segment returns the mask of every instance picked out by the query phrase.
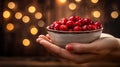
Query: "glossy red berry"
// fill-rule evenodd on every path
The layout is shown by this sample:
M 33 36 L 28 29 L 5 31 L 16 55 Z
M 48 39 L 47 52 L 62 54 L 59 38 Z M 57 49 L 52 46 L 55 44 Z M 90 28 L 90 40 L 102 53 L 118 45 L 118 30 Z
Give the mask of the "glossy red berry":
M 87 18 L 84 18 L 83 21 L 85 25 L 89 25 L 91 22 L 91 20 Z
M 73 28 L 74 26 L 74 22 L 69 20 L 69 21 L 66 22 L 66 26 L 69 28 Z
M 52 24 L 48 27 L 51 29 L 54 29 L 54 25 L 56 24 Z
M 80 21 L 76 21 L 75 24 L 77 26 L 81 26 L 82 25 Z
M 81 17 L 79 16 L 75 16 L 75 20 L 77 21 L 81 19 Z
M 94 25 L 88 25 L 88 30 L 96 30 L 98 28 Z
M 75 16 L 73 16 L 69 17 L 70 22 L 71 21 L 75 21 L 74 22 L 76 21 Z
M 75 26 L 73 29 L 73 31 L 82 31 L 82 28 L 79 26 Z
M 68 31 L 68 27 L 65 25 L 60 25 L 60 28 L 58 28 L 62 31 Z
M 67 18 L 63 18 L 60 20 L 61 24 L 66 24 L 67 20 L 68 22 Z
M 102 26 L 101 22 L 95 22 L 94 24 L 96 25 L 97 29 L 100 29 Z
M 88 27 L 89 26 L 86 25 L 82 26 L 82 30 L 85 31 L 89 30 L 88 29 Z
M 57 23 L 54 25 L 54 30 L 59 30 L 59 28 L 61 24 Z

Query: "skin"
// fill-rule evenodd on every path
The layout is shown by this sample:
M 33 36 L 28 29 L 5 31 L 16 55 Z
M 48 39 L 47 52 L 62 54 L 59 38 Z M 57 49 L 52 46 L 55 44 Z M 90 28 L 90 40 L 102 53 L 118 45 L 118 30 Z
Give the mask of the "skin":
M 98 61 L 109 61 L 120 62 L 119 60 L 120 58 L 120 39 L 116 38 L 111 35 L 103 33 L 102 33 L 101 37 L 97 40 L 91 43 L 84 44 L 80 43 L 72 43 L 66 44 L 65 48 L 62 48 L 52 43 L 52 40 L 51 40 L 49 35 L 40 35 L 36 40 L 39 44 L 43 46 L 49 51 L 52 53 L 53 53 L 60 58 L 66 59 L 67 60 L 72 61 L 76 63 L 84 63 Z

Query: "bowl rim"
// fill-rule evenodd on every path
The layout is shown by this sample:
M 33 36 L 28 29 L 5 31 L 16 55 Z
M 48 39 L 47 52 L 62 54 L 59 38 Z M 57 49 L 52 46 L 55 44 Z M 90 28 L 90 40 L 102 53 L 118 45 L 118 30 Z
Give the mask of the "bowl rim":
M 63 34 L 67 33 L 65 34 L 71 33 L 69 34 L 74 33 L 74 34 L 87 33 L 96 32 L 104 30 L 103 29 L 103 27 L 99 29 L 95 30 L 85 31 L 63 31 L 57 30 L 49 29 L 49 26 L 46 27 L 47 31 L 51 32 L 60 33 L 65 33 Z

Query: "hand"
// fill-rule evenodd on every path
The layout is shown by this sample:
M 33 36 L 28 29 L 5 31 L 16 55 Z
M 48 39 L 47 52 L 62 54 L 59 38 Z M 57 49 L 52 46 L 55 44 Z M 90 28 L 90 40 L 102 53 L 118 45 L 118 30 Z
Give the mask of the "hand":
M 97 40 L 91 43 L 86 44 L 76 43 L 71 43 L 66 45 L 65 48 L 62 48 L 52 43 L 52 42 L 49 36 L 47 35 L 48 36 L 41 35 L 37 38 L 37 42 L 39 43 L 51 52 L 55 54 L 61 58 L 65 58 L 64 59 L 72 61 L 78 63 L 83 63 L 95 61 L 101 61 L 102 58 L 102 60 L 105 59 L 111 59 L 108 57 L 110 57 L 112 53 L 116 52 L 119 46 L 118 42 L 116 38 L 110 35 L 106 34 L 102 34 L 100 39 Z

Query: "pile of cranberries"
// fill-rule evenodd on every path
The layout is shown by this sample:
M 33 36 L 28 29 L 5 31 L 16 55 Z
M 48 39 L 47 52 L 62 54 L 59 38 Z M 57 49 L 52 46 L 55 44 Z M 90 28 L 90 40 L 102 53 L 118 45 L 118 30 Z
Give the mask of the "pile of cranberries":
M 68 18 L 62 18 L 62 19 L 58 21 L 54 21 L 49 27 L 49 29 L 63 31 L 86 31 L 100 29 L 102 28 L 102 26 L 101 22 L 94 22 L 91 20 L 87 18 L 82 18 L 79 16 L 72 16 Z

